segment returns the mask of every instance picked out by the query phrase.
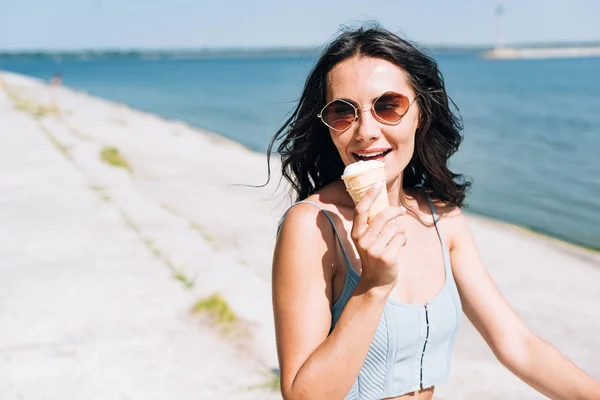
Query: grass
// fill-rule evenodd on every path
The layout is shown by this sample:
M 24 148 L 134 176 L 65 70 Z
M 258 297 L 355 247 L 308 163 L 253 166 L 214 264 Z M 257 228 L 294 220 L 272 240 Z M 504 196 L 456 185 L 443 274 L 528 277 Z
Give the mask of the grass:
M 134 222 L 132 218 L 123 211 L 119 211 L 122 219 L 129 228 L 135 232 L 153 255 L 169 267 L 175 279 L 181 282 L 187 288 L 193 288 L 195 283 L 193 279 L 189 278 L 184 272 L 183 268 L 176 268 L 171 261 L 163 255 L 152 239 L 144 236 L 139 226 Z M 60 110 L 55 106 L 41 106 L 37 104 L 20 97 L 16 94 L 7 90 L 7 93 L 13 102 L 16 108 L 29 113 L 35 117 L 39 117 L 52 113 L 59 113 Z M 112 166 L 126 169 L 131 173 L 132 169 L 129 163 L 116 147 L 110 146 L 104 146 L 100 153 L 101 160 Z M 38 121 L 38 125 L 50 142 L 67 158 L 73 161 L 69 152 L 69 148 L 64 145 L 47 129 Z M 91 185 L 90 189 L 98 194 L 101 199 L 108 203 L 111 199 L 105 191 L 104 187 L 96 185 Z M 68 128 L 70 133 L 80 139 L 89 140 L 87 136 L 82 134 L 61 118 L 64 125 Z M 163 204 L 163 208 L 176 215 L 178 211 Z
M 195 283 L 193 279 L 188 277 L 185 273 L 182 268 L 177 268 L 173 270 L 173 276 L 184 285 L 184 287 L 190 289 L 194 287 Z
M 107 203 L 110 203 L 112 199 L 111 198 L 105 191 L 105 187 L 97 185 L 93 185 L 89 187 L 92 191 L 96 192 L 101 199 Z
M 187 288 L 192 288 L 195 281 L 187 276 L 182 268 L 176 268 L 171 261 L 163 255 L 152 239 L 144 236 L 140 228 L 127 213 L 120 210 L 119 212 L 122 219 L 129 228 L 136 233 L 152 254 L 166 265 L 168 266 L 172 273 L 174 278 L 181 282 Z M 7 93 L 13 102 L 16 108 L 29 113 L 36 117 L 44 116 L 50 113 L 59 113 L 60 110 L 55 106 L 46 107 L 37 104 L 20 97 L 16 94 L 7 90 Z M 116 147 L 108 146 L 104 146 L 100 154 L 100 159 L 110 165 L 128 170 L 131 174 L 132 169 L 128 162 L 119 151 Z M 47 129 L 38 121 L 38 125 L 50 142 L 67 158 L 73 161 L 69 152 L 69 148 L 65 146 Z M 101 199 L 108 203 L 112 200 L 105 191 L 104 187 L 96 185 L 91 185 L 90 189 L 98 194 Z M 80 139 L 89 140 L 87 136 L 82 134 L 61 118 L 64 125 L 68 128 L 70 133 Z M 167 211 L 177 214 L 175 209 L 171 209 Z M 168 209 L 166 205 L 162 207 Z
M 205 229 L 194 221 L 190 221 L 190 227 L 196 231 L 202 236 L 204 240 L 210 243 L 214 242 L 214 237 L 207 233 Z
M 32 116 L 37 117 L 43 116 L 52 113 L 57 115 L 60 111 L 56 105 L 48 106 L 42 106 L 21 97 L 6 88 L 6 92 L 8 96 L 13 102 L 17 109 L 30 113 Z M 38 121 L 38 126 L 49 140 L 65 157 L 73 161 L 71 154 L 69 152 L 69 148 L 61 143 L 55 136 Z
M 164 255 L 152 239 L 144 235 L 141 229 L 133 220 L 129 215 L 122 211 L 120 211 L 121 218 L 129 228 L 134 231 L 153 256 L 159 260 L 169 268 L 174 278 L 182 283 L 188 289 L 193 288 L 195 284 L 195 280 L 187 276 L 184 272 L 184 268 L 181 267 L 177 268 L 169 258 Z M 102 196 L 102 187 L 93 186 L 92 189 L 98 192 Z
M 131 167 L 128 162 L 116 147 L 110 146 L 104 146 L 100 154 L 100 158 L 106 163 L 115 167 L 123 168 L 130 172 L 133 172 Z
M 270 390 L 275 391 L 279 391 L 280 389 L 280 374 L 278 373 L 272 372 L 271 374 L 271 378 L 265 383 L 264 387 Z
M 280 374 L 279 369 L 273 367 L 269 372 L 265 373 L 266 377 L 264 383 L 247 387 L 248 390 L 262 390 L 266 389 L 271 391 L 278 392 L 280 391 Z
M 63 155 L 64 156 L 72 161 L 72 157 L 69 151 L 69 148 L 61 143 L 50 131 L 43 126 L 41 122 L 38 121 L 37 124 L 40 129 L 48 139 Z
M 91 185 L 90 188 L 92 191 L 100 193 L 101 192 L 105 190 L 105 187 L 98 185 Z
M 153 240 L 147 237 L 143 237 L 140 232 L 140 236 L 142 240 L 146 246 L 153 255 L 155 257 L 162 260 L 163 258 L 162 252 L 158 248 L 155 244 Z M 170 261 L 167 265 L 171 268 Z
M 61 143 L 52 135 L 48 133 L 47 134 L 48 139 L 52 142 L 51 143 L 66 157 L 71 159 L 71 155 L 69 152 L 69 148 Z
M 56 104 L 48 105 L 41 105 L 21 97 L 15 93 L 10 91 L 7 91 L 8 96 L 13 102 L 16 109 L 26 112 L 37 118 L 49 115 L 57 115 L 60 120 L 67 128 L 72 135 L 82 140 L 89 141 L 91 138 L 83 134 L 67 123 L 67 121 L 62 117 L 60 108 Z
M 124 212 L 120 210 L 120 214 L 123 220 L 126 224 L 128 226 L 140 236 L 141 236 L 141 230 L 137 224 Z
M 226 332 L 230 330 L 238 321 L 238 318 L 227 302 L 218 292 L 208 297 L 200 300 L 192 307 L 191 312 L 194 313 L 205 313 L 209 315 L 213 321 L 215 323 L 219 326 Z
M 90 141 L 91 139 L 92 138 L 82 133 L 78 130 L 72 125 L 61 115 L 59 118 L 60 122 L 65 126 L 70 134 L 76 138 L 85 141 Z
M 215 238 L 211 235 L 200 225 L 193 220 L 189 220 L 189 224 L 190 228 L 197 232 L 206 242 L 214 246 Z M 163 203 L 159 205 L 165 210 L 178 217 L 185 217 L 177 209 L 170 205 Z
M 57 114 L 61 111 L 59 109 L 56 105 L 46 106 L 40 105 L 19 96 L 13 92 L 7 91 L 8 95 L 11 99 L 17 109 L 23 111 L 27 112 L 35 117 L 41 117 L 50 114 Z

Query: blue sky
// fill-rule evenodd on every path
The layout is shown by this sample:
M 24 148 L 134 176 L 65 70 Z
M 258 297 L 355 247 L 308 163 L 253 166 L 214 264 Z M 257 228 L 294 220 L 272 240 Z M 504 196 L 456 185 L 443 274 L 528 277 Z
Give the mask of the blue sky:
M 385 0 L 320 0 L 279 1 L 275 0 L 228 1 L 216 0 L 0 0 L 0 50 L 43 50 L 162 48 L 307 46 L 319 45 L 333 37 L 342 24 L 374 19 L 385 27 L 423 44 L 476 45 L 494 43 L 494 8 L 501 2 L 505 8 L 503 22 L 505 43 L 576 41 L 600 41 L 600 0 L 563 0 L 559 1 L 527 0 L 428 0 L 419 1 Z

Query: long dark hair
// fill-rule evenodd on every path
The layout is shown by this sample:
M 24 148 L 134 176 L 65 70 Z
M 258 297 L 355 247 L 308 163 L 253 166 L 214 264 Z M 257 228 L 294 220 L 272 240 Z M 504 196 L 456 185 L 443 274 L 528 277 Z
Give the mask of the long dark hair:
M 448 159 L 456 152 L 462 140 L 461 132 L 462 126 L 461 120 L 450 109 L 449 101 L 459 110 L 446 93 L 444 82 L 436 61 L 413 45 L 381 27 L 371 26 L 345 31 L 326 47 L 307 79 L 300 99 L 293 113 L 273 137 L 267 149 L 268 182 L 270 178 L 270 158 L 273 147 L 278 140 L 282 140 L 277 149 L 282 161 L 282 175 L 291 185 L 291 192 L 296 194 L 296 201 L 301 201 L 328 184 L 340 178 L 345 167 L 332 141 L 327 128 L 316 116 L 325 103 L 328 72 L 337 64 L 354 56 L 374 57 L 388 61 L 406 71 L 416 94 L 421 113 L 420 127 L 416 133 L 414 155 L 403 173 L 403 188 L 420 187 L 437 200 L 460 207 L 464 205 L 465 193 L 471 183 L 462 175 L 453 173 L 447 166 Z

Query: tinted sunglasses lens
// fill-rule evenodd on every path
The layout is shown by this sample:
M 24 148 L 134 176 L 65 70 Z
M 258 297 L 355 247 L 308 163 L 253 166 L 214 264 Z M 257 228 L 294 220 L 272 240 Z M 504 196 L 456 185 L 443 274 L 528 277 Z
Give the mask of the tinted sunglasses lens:
M 335 130 L 344 130 L 349 128 L 355 120 L 356 116 L 356 109 L 350 104 L 340 100 L 330 103 L 322 112 L 322 118 L 325 124 Z
M 399 122 L 408 110 L 410 103 L 406 96 L 392 92 L 387 92 L 382 95 L 375 103 L 373 107 L 376 115 L 382 120 L 386 122 L 393 123 Z

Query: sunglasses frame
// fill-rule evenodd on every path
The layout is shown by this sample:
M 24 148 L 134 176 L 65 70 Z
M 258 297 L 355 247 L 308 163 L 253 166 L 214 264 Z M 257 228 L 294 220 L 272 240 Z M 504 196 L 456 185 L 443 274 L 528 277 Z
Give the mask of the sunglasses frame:
M 407 96 L 401 93 L 393 91 L 386 91 L 376 98 L 372 103 L 370 109 L 362 110 L 360 106 L 357 106 L 350 102 L 344 99 L 335 99 L 327 103 L 316 116 L 329 128 L 337 132 L 344 132 L 357 122 L 359 117 L 359 113 L 361 114 L 366 111 L 370 111 L 373 117 L 378 121 L 383 124 L 392 126 L 397 125 L 401 122 L 403 118 L 408 112 L 410 108 L 415 101 L 419 95 L 418 95 L 411 99 Z M 392 122 L 385 120 L 378 115 L 377 114 L 374 108 L 375 103 L 382 97 L 389 93 L 397 94 L 404 97 L 409 100 L 409 104 L 405 112 L 401 115 L 399 117 L 398 121 Z M 354 119 L 347 128 L 343 129 L 338 129 L 334 128 L 325 122 L 322 115 L 325 109 L 330 105 L 336 101 L 340 101 L 345 103 L 351 106 L 354 110 L 355 115 Z

